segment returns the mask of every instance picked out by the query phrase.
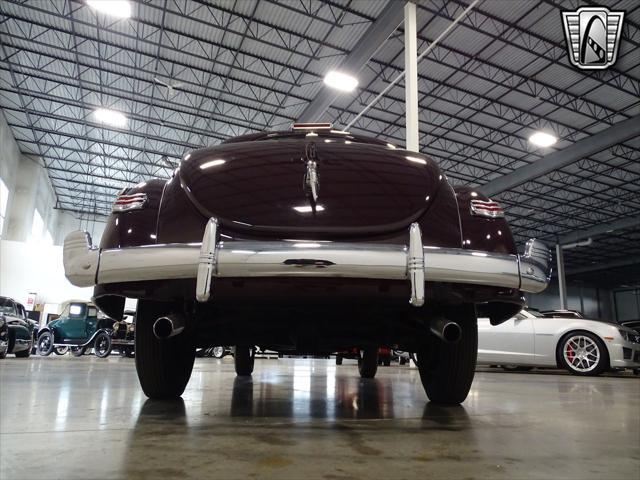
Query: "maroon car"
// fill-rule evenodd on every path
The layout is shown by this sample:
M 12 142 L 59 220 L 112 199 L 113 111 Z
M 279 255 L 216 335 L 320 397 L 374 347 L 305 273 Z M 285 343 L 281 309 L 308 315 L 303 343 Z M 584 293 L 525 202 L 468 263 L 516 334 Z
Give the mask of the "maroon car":
M 324 354 L 356 347 L 364 352 L 363 362 L 374 366 L 379 345 L 418 353 L 421 379 L 429 399 L 441 403 L 459 403 L 466 398 L 473 378 L 477 347 L 477 311 L 497 324 L 515 315 L 523 305 L 522 291 L 539 292 L 548 285 L 551 253 L 540 241 L 530 240 L 519 256 L 501 206 L 470 188 L 453 188 L 434 160 L 378 140 L 331 129 L 329 125 L 296 125 L 291 131 L 250 134 L 187 154 L 169 181 L 152 180 L 122 191 L 116 200 L 99 248 L 93 246 L 87 232 L 72 232 L 64 242 L 64 264 L 67 277 L 75 286 L 95 286 L 94 302 L 113 319 L 122 317 L 125 297 L 139 298 L 135 350 L 138 376 L 145 394 L 155 399 L 180 396 L 189 380 L 197 348 L 215 345 L 235 345 L 236 374 L 251 375 L 253 368 L 253 345 L 282 352 Z

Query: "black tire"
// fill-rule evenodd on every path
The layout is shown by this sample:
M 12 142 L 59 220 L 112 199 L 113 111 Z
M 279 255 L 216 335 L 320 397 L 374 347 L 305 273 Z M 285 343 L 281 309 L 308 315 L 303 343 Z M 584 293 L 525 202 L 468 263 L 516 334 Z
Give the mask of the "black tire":
M 609 369 L 609 357 L 607 347 L 598 336 L 586 331 L 573 331 L 564 335 L 558 344 L 556 352 L 559 366 L 565 369 L 574 375 L 585 376 L 596 376 Z M 585 347 L 586 356 L 584 360 L 584 366 L 578 358 L 582 353 L 579 346 L 582 341 L 584 345 L 591 345 L 595 348 L 588 353 L 588 347 Z M 572 345 L 577 345 L 575 360 L 573 361 L 569 351 Z M 594 353 L 598 356 L 592 356 Z
M 391 365 L 391 359 L 389 358 L 387 358 L 383 360 L 383 365 L 388 367 L 389 366 Z
M 532 367 L 525 366 L 509 365 L 501 365 L 502 369 L 506 371 L 515 372 L 526 372 L 530 371 L 534 368 Z
M 343 357 L 340 355 L 336 355 L 336 365 L 342 365 L 343 361 Z
M 47 331 L 40 334 L 38 338 L 37 345 L 37 351 L 38 355 L 43 356 L 49 356 L 54 350 L 54 335 L 50 332 Z
M 407 361 L 408 360 L 404 357 L 400 357 L 399 362 L 399 363 L 401 366 L 406 365 Z
M 54 346 L 53 352 L 57 355 L 61 356 L 66 355 L 69 351 L 69 347 L 67 346 L 56 346 L 55 348 Z
M 31 354 L 31 350 L 32 346 L 30 345 L 29 344 L 29 348 L 26 349 L 21 351 L 15 352 L 15 356 L 19 358 L 28 358 Z
M 376 374 L 378 365 L 378 347 L 367 347 L 359 351 L 358 362 L 358 367 L 361 378 L 374 378 Z
M 112 350 L 112 346 L 111 337 L 105 332 L 101 332 L 95 337 L 93 346 L 94 350 L 94 354 L 99 358 L 105 358 L 109 356 Z
M 5 359 L 8 353 L 8 346 L 7 344 L 7 348 L 1 352 L 0 353 L 0 359 Z
M 84 355 L 86 353 L 87 349 L 87 347 L 75 347 L 71 346 L 70 349 L 72 356 L 76 357 L 80 357 Z
M 417 354 L 419 372 L 422 383 L 428 398 L 436 404 L 449 405 L 460 404 L 466 399 L 474 377 L 476 364 L 478 343 L 477 320 L 474 304 L 466 304 L 446 311 L 447 317 L 458 322 L 462 331 L 462 338 L 456 343 L 447 343 L 432 335 L 427 335 L 425 344 L 421 346 Z
M 184 391 L 190 378 L 195 358 L 196 347 L 193 332 L 194 324 L 188 322 L 183 332 L 175 336 L 161 340 L 157 339 L 153 333 L 153 324 L 160 316 L 171 313 L 172 308 L 171 304 L 144 300 L 139 300 L 136 319 L 135 352 L 135 362 L 138 376 L 143 392 L 151 399 L 170 399 L 180 397 Z
M 236 346 L 235 351 L 234 357 L 235 371 L 238 376 L 250 376 L 253 372 L 255 360 L 255 348 L 247 346 Z

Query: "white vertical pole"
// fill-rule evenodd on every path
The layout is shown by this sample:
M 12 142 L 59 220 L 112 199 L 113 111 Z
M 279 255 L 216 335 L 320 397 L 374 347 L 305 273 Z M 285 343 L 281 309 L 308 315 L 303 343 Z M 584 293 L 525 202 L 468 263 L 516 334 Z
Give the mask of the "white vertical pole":
M 567 309 L 567 299 L 566 284 L 564 266 L 564 261 L 563 254 L 562 245 L 558 244 L 556 246 L 557 271 L 559 291 L 560 303 L 560 309 Z
M 405 89 L 406 111 L 406 149 L 410 151 L 419 152 L 418 98 L 417 46 L 416 7 L 413 2 L 406 2 L 404 9 L 404 32 L 405 54 Z

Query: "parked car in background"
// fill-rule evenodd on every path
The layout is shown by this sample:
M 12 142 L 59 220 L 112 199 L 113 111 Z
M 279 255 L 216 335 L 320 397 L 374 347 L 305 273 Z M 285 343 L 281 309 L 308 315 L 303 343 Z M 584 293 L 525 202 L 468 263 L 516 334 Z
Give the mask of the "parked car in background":
M 26 311 L 23 305 L 8 297 L 0 296 L 0 320 L 6 327 L 5 335 L 6 347 L 5 354 L 2 353 L 3 348 L 0 344 L 0 356 L 5 356 L 9 353 L 15 354 L 16 357 L 24 358 L 30 356 L 33 343 L 33 338 L 34 322 L 30 321 L 27 316 Z
M 50 322 L 39 331 L 37 346 L 38 355 L 49 356 L 56 347 L 69 347 L 74 356 L 82 356 L 88 349 L 93 348 L 95 355 L 101 358 L 107 357 L 111 351 L 113 342 L 112 340 L 114 320 L 103 315 L 93 303 L 84 301 L 67 301 L 62 306 L 62 312 L 58 318 Z
M 0 359 L 4 359 L 8 353 L 9 343 L 9 338 L 8 325 L 6 319 L 4 315 L 0 314 Z
M 580 319 L 585 317 L 580 312 L 573 310 L 559 309 L 554 310 L 548 310 L 540 311 L 540 313 L 546 317 L 553 318 L 576 318 Z
M 626 320 L 628 321 L 624 321 L 620 322 L 620 324 L 628 328 L 630 328 L 634 330 L 638 333 L 640 334 L 640 320 Z
M 392 352 L 392 360 L 397 361 L 400 365 L 404 365 L 408 364 L 411 358 L 411 356 L 409 352 L 402 351 L 400 350 L 395 350 L 395 348 Z
M 489 365 L 499 365 L 514 369 L 537 367 L 563 368 L 575 375 L 596 375 L 613 368 L 636 369 L 640 367 L 640 334 L 629 328 L 618 324 L 590 319 L 560 316 L 549 317 L 534 309 L 525 309 L 507 321 L 497 326 L 490 326 L 489 319 L 483 318 L 478 319 L 478 364 Z
M 225 356 L 229 355 L 233 355 L 233 347 L 229 346 L 216 346 L 210 347 L 200 349 L 196 352 L 196 356 L 201 357 L 213 357 L 219 359 L 223 358 Z
M 117 349 L 121 356 L 132 358 L 135 356 L 135 312 L 127 310 L 122 320 L 113 322 L 111 340 L 113 348 Z
M 123 190 L 115 201 L 98 249 L 86 232 L 74 232 L 65 237 L 63 257 L 66 277 L 76 286 L 94 286 L 94 302 L 108 315 L 120 319 L 126 298 L 137 298 L 136 368 L 143 391 L 151 398 L 175 398 L 183 393 L 192 372 L 196 349 L 212 345 L 235 345 L 235 372 L 241 376 L 252 375 L 255 345 L 278 352 L 324 355 L 354 347 L 362 351 L 362 364 L 374 369 L 379 346 L 390 345 L 418 353 L 421 382 L 430 401 L 443 404 L 460 403 L 467 397 L 475 371 L 477 344 L 477 306 L 497 325 L 522 309 L 523 293 L 544 291 L 550 276 L 550 252 L 542 242 L 530 238 L 519 255 L 501 205 L 469 186 L 452 186 L 433 158 L 376 139 L 333 129 L 331 124 L 296 124 L 288 131 L 254 133 L 186 154 L 168 181 L 153 179 Z

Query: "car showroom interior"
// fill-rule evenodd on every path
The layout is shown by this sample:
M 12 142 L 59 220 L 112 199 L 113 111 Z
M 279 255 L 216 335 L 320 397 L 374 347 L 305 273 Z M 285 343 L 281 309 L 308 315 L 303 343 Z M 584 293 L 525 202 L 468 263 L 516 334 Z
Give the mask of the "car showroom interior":
M 377 478 L 498 479 L 640 479 L 640 3 L 636 0 L 0 0 L 0 479 L 49 479 L 254 478 L 346 480 Z

